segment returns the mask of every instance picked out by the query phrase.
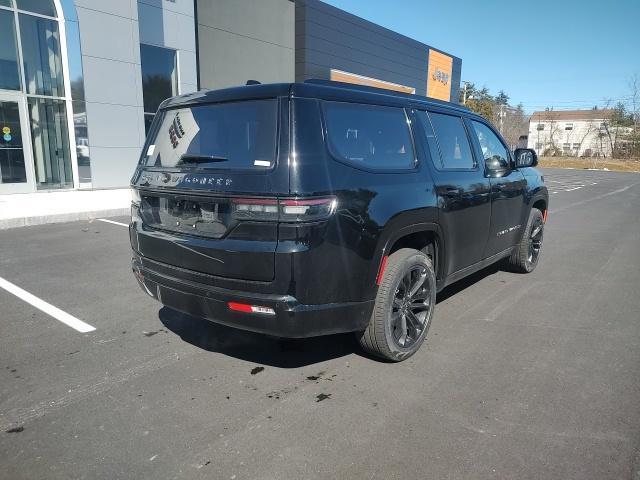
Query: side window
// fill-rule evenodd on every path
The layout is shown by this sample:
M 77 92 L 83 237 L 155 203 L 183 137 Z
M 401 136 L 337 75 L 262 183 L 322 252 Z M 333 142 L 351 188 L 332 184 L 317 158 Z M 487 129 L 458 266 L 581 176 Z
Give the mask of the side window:
M 375 169 L 412 169 L 415 165 L 415 157 L 407 119 L 404 109 L 400 108 L 336 102 L 324 102 L 324 113 L 329 144 L 332 154 L 353 164 Z
M 427 136 L 430 150 L 433 160 L 439 168 L 448 169 L 471 169 L 475 168 L 475 164 L 464 125 L 461 118 L 456 116 L 437 113 L 425 113 L 421 120 Z
M 475 133 L 478 139 L 487 169 L 498 170 L 509 168 L 509 154 L 507 149 L 491 129 L 482 123 L 476 121 L 472 121 Z

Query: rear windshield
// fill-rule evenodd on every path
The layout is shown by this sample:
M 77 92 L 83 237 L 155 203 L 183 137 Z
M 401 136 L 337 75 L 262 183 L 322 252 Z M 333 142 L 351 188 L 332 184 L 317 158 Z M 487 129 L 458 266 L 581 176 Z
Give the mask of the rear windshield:
M 276 153 L 278 104 L 277 99 L 268 99 L 220 104 L 212 104 L 164 111 L 160 128 L 155 130 L 142 162 L 145 166 L 162 167 L 172 167 L 184 169 L 269 169 L 274 165 Z

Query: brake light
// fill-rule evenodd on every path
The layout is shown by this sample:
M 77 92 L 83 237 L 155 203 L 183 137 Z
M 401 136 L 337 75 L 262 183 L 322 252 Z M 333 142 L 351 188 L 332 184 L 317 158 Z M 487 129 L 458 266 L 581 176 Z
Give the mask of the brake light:
M 141 197 L 140 192 L 136 189 L 132 188 L 130 189 L 131 195 L 131 218 L 133 222 L 137 222 L 141 220 L 140 217 L 140 213 Z
M 141 202 L 141 196 L 139 190 L 138 190 L 134 188 L 130 188 L 131 198 L 132 204 L 139 206 Z
M 321 197 L 323 198 L 301 199 L 284 199 L 280 200 L 267 198 L 236 198 L 232 200 L 233 208 L 233 216 L 238 220 L 271 221 L 292 222 L 305 222 L 322 220 L 331 216 L 334 212 L 337 205 L 337 201 L 335 197 Z
M 228 302 L 228 307 L 230 310 L 242 312 L 247 313 L 255 313 L 271 315 L 275 315 L 275 312 L 273 308 L 269 307 L 253 305 L 245 304 L 234 302 Z
M 337 201 L 335 197 L 327 197 L 325 198 L 303 199 L 286 199 L 280 201 L 280 221 L 287 222 L 301 222 L 321 220 L 330 217 L 334 212 L 337 205 Z
M 238 199 L 232 199 L 233 211 L 234 218 L 241 220 L 278 221 L 278 203 L 277 199 L 259 198 L 240 198 Z

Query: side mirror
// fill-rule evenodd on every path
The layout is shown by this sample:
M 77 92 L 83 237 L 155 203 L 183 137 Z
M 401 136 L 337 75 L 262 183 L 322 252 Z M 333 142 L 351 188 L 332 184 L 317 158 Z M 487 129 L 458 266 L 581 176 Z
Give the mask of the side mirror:
M 538 161 L 536 152 L 531 149 L 519 148 L 514 151 L 515 163 L 515 167 L 518 168 L 533 167 L 537 165 Z

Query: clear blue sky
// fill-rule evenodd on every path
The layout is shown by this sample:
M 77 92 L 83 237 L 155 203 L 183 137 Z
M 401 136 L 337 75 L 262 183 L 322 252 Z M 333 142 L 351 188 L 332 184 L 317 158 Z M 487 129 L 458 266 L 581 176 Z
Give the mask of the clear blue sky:
M 324 0 L 325 2 L 427 44 L 462 58 L 462 79 L 473 82 L 479 87 L 486 85 L 493 95 L 502 89 L 510 95 L 512 104 L 522 103 L 528 112 L 552 106 L 557 109 L 589 108 L 595 105 L 603 106 L 605 98 L 625 100 L 629 96 L 628 79 L 635 72 L 640 78 L 640 0 L 527 0 L 487 0 L 483 1 L 463 0 Z

